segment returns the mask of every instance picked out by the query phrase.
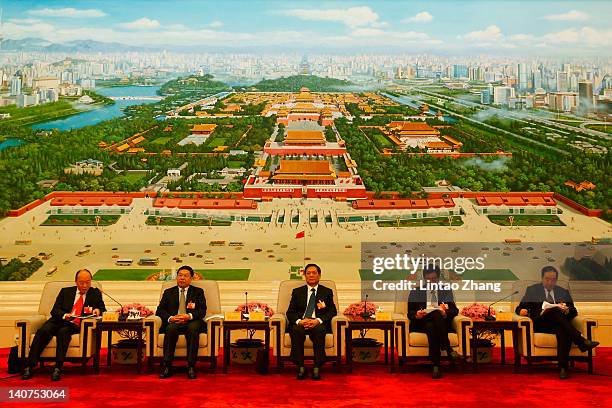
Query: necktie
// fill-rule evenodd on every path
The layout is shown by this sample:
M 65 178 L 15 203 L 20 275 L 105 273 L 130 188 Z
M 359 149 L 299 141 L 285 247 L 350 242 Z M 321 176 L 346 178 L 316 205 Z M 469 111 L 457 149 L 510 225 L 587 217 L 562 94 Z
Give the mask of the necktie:
M 178 313 L 181 314 L 185 314 L 186 312 L 186 303 L 185 292 L 185 288 L 181 288 L 181 290 L 179 302 L 179 306 Z
M 547 295 L 546 300 L 548 303 L 555 303 L 555 302 L 552 296 L 552 291 L 547 291 Z
M 311 291 L 311 295 L 310 295 L 305 314 L 304 313 L 304 318 L 312 318 L 314 310 L 315 310 L 316 292 L 314 288 L 312 288 Z
M 84 302 L 83 296 L 82 293 L 77 301 L 73 306 L 71 313 L 71 315 L 80 316 L 82 313 Z M 72 323 L 76 324 L 78 327 L 80 324 L 81 319 L 77 318 L 76 318 L 72 320 Z
M 438 305 L 438 300 L 437 291 L 432 291 L 431 294 L 431 304 L 433 307 L 437 307 Z

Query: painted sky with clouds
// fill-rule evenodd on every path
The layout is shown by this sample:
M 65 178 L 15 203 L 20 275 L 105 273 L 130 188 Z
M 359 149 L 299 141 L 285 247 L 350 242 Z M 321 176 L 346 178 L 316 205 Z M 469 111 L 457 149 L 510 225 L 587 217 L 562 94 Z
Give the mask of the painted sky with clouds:
M 328 49 L 363 50 L 472 53 L 499 52 L 534 54 L 578 54 L 588 52 L 609 58 L 612 47 L 612 1 L 500 1 L 496 0 L 432 1 L 267 1 L 261 0 L 235 1 L 127 1 L 29 1 L 3 1 L 3 38 L 18 39 L 33 37 L 61 43 L 76 40 L 93 40 L 143 46 L 171 46 L 176 43 L 185 46 L 276 47 L 280 50 L 299 47 Z

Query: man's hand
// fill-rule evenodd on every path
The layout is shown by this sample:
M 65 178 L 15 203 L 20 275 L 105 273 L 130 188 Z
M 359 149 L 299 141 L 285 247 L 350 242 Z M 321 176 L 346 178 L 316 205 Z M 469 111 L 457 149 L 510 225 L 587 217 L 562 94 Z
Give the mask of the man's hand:
M 565 304 L 567 303 L 560 303 L 560 307 L 561 311 L 565 314 L 568 314 L 569 312 L 569 307 Z
M 520 309 L 519 314 L 521 316 L 528 316 L 529 314 L 527 309 Z
M 72 319 L 69 313 L 65 313 L 67 314 L 64 314 L 63 319 L 66 320 L 70 320 Z
M 427 315 L 427 313 L 426 311 L 421 309 L 416 312 L 416 317 L 417 319 L 421 319 Z
M 439 305 L 439 309 L 443 317 L 446 317 L 446 312 L 448 309 L 448 305 L 444 303 L 442 303 Z
M 300 321 L 300 324 L 305 327 L 303 328 L 310 329 L 314 327 L 319 324 L 319 321 L 316 319 L 309 318 L 305 318 Z
M 312 321 L 314 319 L 309 318 L 305 318 L 299 323 L 301 324 L 305 327 L 303 328 L 309 329 L 311 328 L 313 324 Z
M 173 316 L 170 318 L 170 322 L 175 323 L 183 324 L 189 322 L 191 319 L 189 315 L 187 314 L 180 314 Z
M 99 316 L 101 315 L 101 311 L 98 309 L 94 309 L 93 311 L 93 315 L 95 316 Z

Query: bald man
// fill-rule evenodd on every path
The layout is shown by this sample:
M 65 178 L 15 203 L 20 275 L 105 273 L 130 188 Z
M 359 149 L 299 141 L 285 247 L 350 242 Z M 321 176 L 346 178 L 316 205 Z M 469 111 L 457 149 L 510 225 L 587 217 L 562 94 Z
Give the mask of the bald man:
M 52 381 L 59 381 L 61 377 L 61 371 L 63 364 L 72 335 L 80 332 L 81 319 L 73 317 L 86 315 L 85 308 L 92 307 L 92 313 L 98 316 L 106 310 L 101 291 L 91 287 L 92 275 L 88 269 L 80 269 L 75 276 L 75 286 L 67 287 L 60 290 L 51 312 L 51 316 L 36 333 L 32 342 L 24 371 L 22 377 L 25 381 L 33 376 L 33 369 L 37 364 L 41 354 L 54 336 L 56 337 L 56 363 L 51 376 Z

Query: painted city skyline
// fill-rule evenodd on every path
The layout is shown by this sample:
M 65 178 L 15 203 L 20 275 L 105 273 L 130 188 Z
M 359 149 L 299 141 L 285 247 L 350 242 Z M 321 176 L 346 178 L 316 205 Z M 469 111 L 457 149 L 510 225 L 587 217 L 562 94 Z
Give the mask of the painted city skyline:
M 3 1 L 3 40 L 38 39 L 53 43 L 64 43 L 74 41 L 95 41 L 150 48 L 165 47 L 193 47 L 201 51 L 210 48 L 277 51 L 314 51 L 397 53 L 407 52 L 458 55 L 474 55 L 488 53 L 497 55 L 554 56 L 576 57 L 585 56 L 609 57 L 612 35 L 608 18 L 612 11 L 610 2 L 594 1 L 440 1 L 436 2 L 406 1 L 326 1 L 292 2 L 270 1 L 183 1 L 180 8 L 161 1 L 102 2 L 98 1 Z

